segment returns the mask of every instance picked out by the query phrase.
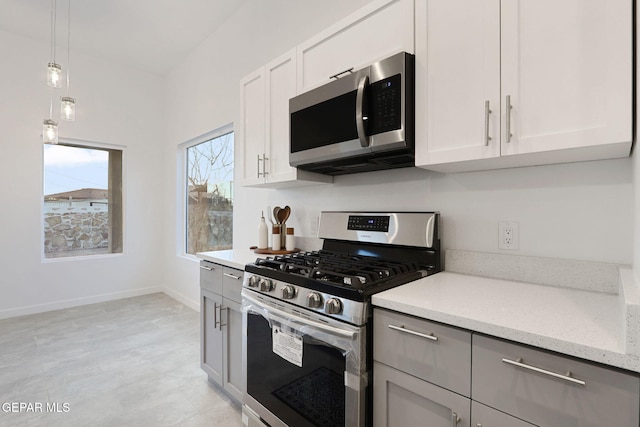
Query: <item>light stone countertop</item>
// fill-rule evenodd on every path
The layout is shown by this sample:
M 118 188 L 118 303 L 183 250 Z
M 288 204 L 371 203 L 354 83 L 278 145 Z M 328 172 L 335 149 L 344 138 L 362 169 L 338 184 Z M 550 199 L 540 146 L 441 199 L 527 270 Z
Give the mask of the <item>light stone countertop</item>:
M 376 306 L 494 336 L 633 371 L 640 372 L 640 357 L 626 352 L 626 314 L 620 295 L 481 277 L 445 271 L 372 296 L 372 302 Z
M 238 249 L 215 251 L 197 253 L 196 256 L 202 259 L 233 268 L 241 270 L 244 270 L 246 264 L 254 262 L 257 258 L 266 256 L 254 253 L 254 251 L 247 248 L 248 249 Z

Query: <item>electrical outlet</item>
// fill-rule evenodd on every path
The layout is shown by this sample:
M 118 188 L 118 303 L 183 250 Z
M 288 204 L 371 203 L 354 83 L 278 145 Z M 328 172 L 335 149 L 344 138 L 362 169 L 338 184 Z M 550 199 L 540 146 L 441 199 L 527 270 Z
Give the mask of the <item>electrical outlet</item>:
M 519 241 L 518 222 L 510 221 L 499 221 L 499 249 L 510 250 L 518 250 L 519 246 Z

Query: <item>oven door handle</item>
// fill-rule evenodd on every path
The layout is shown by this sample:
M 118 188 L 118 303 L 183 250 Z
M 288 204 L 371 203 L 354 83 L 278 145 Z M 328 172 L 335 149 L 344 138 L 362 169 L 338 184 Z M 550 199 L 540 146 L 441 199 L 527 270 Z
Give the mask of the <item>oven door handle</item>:
M 296 317 L 294 322 L 313 327 L 314 328 L 328 332 L 332 334 L 352 339 L 355 337 L 356 332 L 350 331 L 346 331 L 342 329 L 328 325 L 327 325 L 308 319 Z M 264 303 L 244 293 L 241 296 L 254 304 L 267 308 L 272 312 L 285 320 L 291 320 L 291 314 L 270 305 Z

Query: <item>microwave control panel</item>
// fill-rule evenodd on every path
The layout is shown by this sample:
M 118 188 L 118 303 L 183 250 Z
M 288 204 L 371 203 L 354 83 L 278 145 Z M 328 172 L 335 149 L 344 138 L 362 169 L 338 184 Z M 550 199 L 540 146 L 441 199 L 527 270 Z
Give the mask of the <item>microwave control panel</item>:
M 402 112 L 401 85 L 402 81 L 400 73 L 395 75 L 370 84 L 368 96 L 369 104 L 368 112 L 370 118 L 368 126 L 368 134 L 373 135 L 399 129 L 401 128 Z

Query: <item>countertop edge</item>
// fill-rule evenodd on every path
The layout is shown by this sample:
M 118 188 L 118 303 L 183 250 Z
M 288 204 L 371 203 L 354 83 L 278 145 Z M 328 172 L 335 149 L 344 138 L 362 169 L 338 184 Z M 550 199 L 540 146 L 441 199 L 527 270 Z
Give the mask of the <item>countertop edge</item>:
M 231 250 L 226 250 L 203 252 L 197 253 L 196 256 L 201 259 L 239 270 L 244 270 L 246 264 L 253 262 L 259 257 L 253 251 L 248 249 L 244 250 L 230 249 Z

